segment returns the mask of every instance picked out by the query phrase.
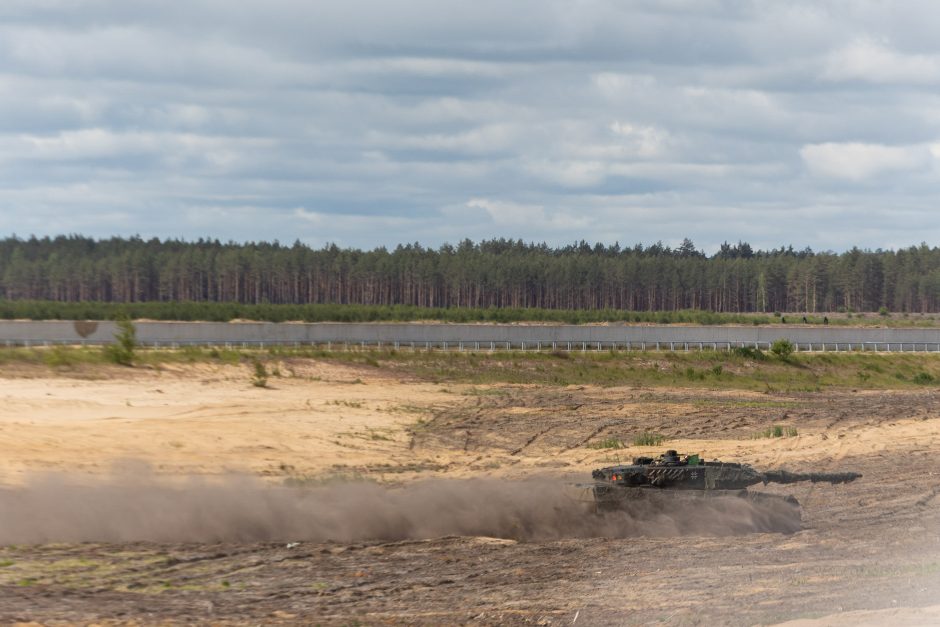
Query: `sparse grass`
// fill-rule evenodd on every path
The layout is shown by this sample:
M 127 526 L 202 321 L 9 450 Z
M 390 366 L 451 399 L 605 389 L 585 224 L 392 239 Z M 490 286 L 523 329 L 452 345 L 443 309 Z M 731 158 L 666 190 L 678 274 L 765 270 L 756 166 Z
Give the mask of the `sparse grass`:
M 167 563 L 167 555 L 155 549 L 123 551 L 109 551 L 102 547 L 95 551 L 93 556 L 83 555 L 71 557 L 71 552 L 61 553 L 61 545 L 49 545 L 41 547 L 17 547 L 10 545 L 2 548 L 3 552 L 14 551 L 19 553 L 16 560 L 5 558 L 0 561 L 0 585 L 27 587 L 42 585 L 53 585 L 69 589 L 83 589 L 99 586 L 102 580 L 114 582 L 116 589 L 145 593 L 149 591 L 149 586 L 135 586 L 129 590 L 125 584 L 137 580 L 135 573 L 148 572 L 152 566 L 161 567 Z
M 399 412 L 404 413 L 410 413 L 421 414 L 430 412 L 431 408 L 418 405 L 408 404 L 393 406 L 389 411 Z
M 296 475 L 285 478 L 283 483 L 285 487 L 303 488 L 320 487 L 337 483 L 366 482 L 376 483 L 377 479 L 374 475 L 368 474 L 364 474 L 358 471 L 342 469 L 331 472 L 318 475 Z
M 597 449 L 621 449 L 626 447 L 623 442 L 617 438 L 611 437 L 588 443 L 586 448 Z
M 805 407 L 805 403 L 794 401 L 768 400 L 732 400 L 698 399 L 693 404 L 697 406 L 713 406 L 726 407 L 749 408 L 759 409 L 762 408 L 785 408 L 787 409 Z
M 102 365 L 108 363 L 100 349 L 87 347 L 59 346 L 52 346 L 48 347 L 32 347 L 0 348 L 0 365 L 27 364 L 43 365 L 52 368 L 71 368 L 83 365 Z
M 648 432 L 644 432 L 634 437 L 633 442 L 634 446 L 660 446 L 666 439 L 664 435 Z
M 460 394 L 467 396 L 505 396 L 509 394 L 509 392 L 503 388 L 493 387 L 484 388 L 474 387 L 465 390 Z
M 343 437 L 356 438 L 375 441 L 394 441 L 394 438 L 390 434 L 394 431 L 389 429 L 381 429 L 366 427 L 364 431 L 348 431 L 336 433 L 338 437 Z
M 427 432 L 431 424 L 432 420 L 422 417 L 420 417 L 407 428 L 407 433 L 412 436 L 416 436 L 421 434 Z
M 79 362 L 75 358 L 83 354 L 82 352 L 63 346 L 55 346 L 43 352 L 43 361 L 47 366 L 55 368 L 68 367 L 72 366 Z
M 247 364 L 287 363 L 311 359 L 383 369 L 394 374 L 422 379 L 441 385 L 466 384 L 476 386 L 459 391 L 467 396 L 506 395 L 505 384 L 530 384 L 556 386 L 583 385 L 651 387 L 683 387 L 761 391 L 767 393 L 804 391 L 811 392 L 829 389 L 907 389 L 940 384 L 940 354 L 920 353 L 880 353 L 862 352 L 794 353 L 786 360 L 768 358 L 767 354 L 748 348 L 725 351 L 656 352 L 636 351 L 570 352 L 563 360 L 549 352 L 468 352 L 368 350 L 362 351 L 327 351 L 315 346 L 260 349 L 224 349 L 216 347 L 192 347 L 181 349 L 136 349 L 133 362 L 139 367 L 160 368 L 163 364 L 184 363 Z M 11 376 L 23 376 L 13 366 L 27 363 L 35 367 L 72 368 L 94 375 L 95 369 L 108 363 L 96 347 L 33 347 L 29 348 L 0 348 L 0 367 Z M 344 383 L 363 384 L 361 377 Z
M 885 565 L 861 565 L 852 569 L 853 576 L 868 578 L 924 577 L 940 572 L 940 563 L 936 562 L 927 562 L 925 563 Z
M 363 403 L 358 401 L 336 400 L 326 402 L 327 405 L 341 406 L 358 409 L 363 407 Z
M 771 438 L 794 437 L 798 436 L 798 431 L 796 427 L 790 426 L 773 425 L 762 431 L 757 433 L 753 436 L 755 439 L 764 438 Z

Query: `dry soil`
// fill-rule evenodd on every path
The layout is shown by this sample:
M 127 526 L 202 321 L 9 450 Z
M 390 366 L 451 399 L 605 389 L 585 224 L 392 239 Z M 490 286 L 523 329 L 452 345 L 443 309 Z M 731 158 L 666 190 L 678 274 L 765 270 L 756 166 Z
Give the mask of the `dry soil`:
M 282 363 L 266 389 L 253 386 L 248 366 L 187 365 L 155 370 L 108 368 L 80 372 L 0 371 L 0 621 L 54 624 L 453 624 L 632 625 L 767 624 L 820 625 L 940 624 L 940 394 L 934 391 L 779 394 L 673 389 L 442 385 L 404 378 L 379 369 L 297 359 Z M 802 529 L 795 533 L 755 532 L 745 508 L 721 512 L 706 504 L 678 503 L 665 511 L 603 519 L 591 512 L 575 482 L 589 480 L 592 468 L 667 448 L 766 467 L 805 471 L 857 470 L 865 476 L 852 484 L 768 485 L 762 491 L 796 496 L 803 505 Z M 668 438 L 658 447 L 633 447 L 633 438 L 647 431 Z M 755 437 L 773 424 L 794 427 L 796 437 Z M 627 448 L 594 448 L 619 442 Z

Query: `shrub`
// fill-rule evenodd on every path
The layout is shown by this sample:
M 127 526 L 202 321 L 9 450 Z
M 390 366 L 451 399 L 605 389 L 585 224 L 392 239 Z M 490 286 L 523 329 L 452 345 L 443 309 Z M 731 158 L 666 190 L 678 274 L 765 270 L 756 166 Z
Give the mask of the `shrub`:
M 752 359 L 758 361 L 762 361 L 767 359 L 766 355 L 758 348 L 742 346 L 741 347 L 737 347 L 732 350 L 732 354 L 736 356 L 748 359 Z
M 267 387 L 268 372 L 263 362 L 259 360 L 254 360 L 254 373 L 252 377 L 252 383 L 255 387 L 259 387 L 263 388 Z
M 935 379 L 932 375 L 922 370 L 913 377 L 913 382 L 919 384 L 926 385 L 934 383 Z
M 120 365 L 129 366 L 133 365 L 134 352 L 138 345 L 136 338 L 136 328 L 128 317 L 125 315 L 116 320 L 118 330 L 115 334 L 115 342 L 105 346 L 104 351 L 105 357 L 110 361 Z
M 794 344 L 789 340 L 781 337 L 773 342 L 770 349 L 777 357 L 784 360 L 788 359 L 795 349 Z
M 890 313 L 887 307 L 885 306 L 881 306 L 878 312 L 880 316 L 885 317 L 889 317 Z

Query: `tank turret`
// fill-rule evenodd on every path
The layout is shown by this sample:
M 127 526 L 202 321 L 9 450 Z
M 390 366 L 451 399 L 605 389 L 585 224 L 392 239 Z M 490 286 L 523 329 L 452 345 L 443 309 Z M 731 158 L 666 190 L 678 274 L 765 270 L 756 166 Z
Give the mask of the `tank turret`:
M 862 476 L 858 473 L 851 472 L 833 473 L 796 473 L 783 470 L 759 471 L 747 464 L 717 461 L 704 461 L 697 455 L 679 456 L 675 450 L 668 450 L 658 458 L 640 457 L 634 459 L 632 464 L 611 466 L 593 471 L 593 479 L 610 486 L 648 487 L 677 490 L 726 490 L 743 489 L 759 483 L 776 483 L 787 484 L 807 481 L 811 482 L 848 483 Z

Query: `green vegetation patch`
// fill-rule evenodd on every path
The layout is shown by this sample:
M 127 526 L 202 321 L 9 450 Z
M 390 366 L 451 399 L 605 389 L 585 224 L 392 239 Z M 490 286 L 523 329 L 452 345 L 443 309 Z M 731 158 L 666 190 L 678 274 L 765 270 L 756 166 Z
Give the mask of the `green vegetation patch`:
M 763 361 L 767 360 L 766 354 L 758 348 L 747 347 L 741 346 L 742 347 L 737 347 L 730 351 L 732 355 L 738 358 L 759 361 Z
M 531 322 L 586 324 L 612 322 L 636 323 L 718 325 L 729 324 L 763 325 L 777 322 L 766 314 L 719 313 L 692 309 L 669 311 L 633 311 L 617 309 L 557 309 L 510 307 L 420 307 L 409 305 L 312 304 L 257 304 L 226 302 L 147 302 L 126 303 L 106 302 L 67 302 L 32 300 L 5 300 L 0 297 L 0 319 L 63 320 L 118 320 L 122 318 L 175 321 L 203 321 L 226 322 L 237 320 L 277 322 L 390 322 L 435 321 L 457 323 L 480 322 L 502 323 Z
M 163 364 L 188 363 L 247 364 L 252 382 L 261 388 L 284 368 L 291 373 L 293 360 L 311 359 L 352 365 L 406 378 L 417 378 L 441 385 L 460 384 L 474 385 L 461 393 L 469 395 L 505 395 L 505 384 L 562 386 L 581 385 L 649 387 L 675 387 L 746 390 L 762 392 L 815 392 L 824 389 L 901 389 L 940 385 L 940 353 L 883 353 L 861 352 L 793 353 L 787 360 L 755 357 L 758 353 L 731 351 L 654 352 L 644 351 L 571 351 L 566 359 L 559 359 L 550 352 L 497 351 L 493 352 L 366 349 L 328 351 L 319 346 L 279 347 L 266 348 L 223 349 L 208 347 L 191 347 L 178 350 L 135 348 L 133 360 L 136 367 L 160 368 Z M 90 366 L 109 363 L 100 349 L 91 347 L 0 348 L 0 365 L 15 376 L 15 363 L 27 363 L 51 368 Z M 363 383 L 359 377 L 345 383 Z
M 115 335 L 115 341 L 111 344 L 104 346 L 104 356 L 110 361 L 116 364 L 126 366 L 133 366 L 134 353 L 138 345 L 136 337 L 136 329 L 134 325 L 126 314 L 120 313 L 117 319 L 117 323 L 118 331 Z
M 914 383 L 924 385 L 930 385 L 936 383 L 936 378 L 928 372 L 921 371 L 916 374 L 912 379 Z
M 268 384 L 268 372 L 266 366 L 261 360 L 255 359 L 253 365 L 253 373 L 251 381 L 253 386 L 262 388 L 266 388 Z
M 755 434 L 754 439 L 763 438 L 772 438 L 795 437 L 798 435 L 798 431 L 796 427 L 790 426 L 774 425 L 762 431 Z
M 795 349 L 795 345 L 789 339 L 781 338 L 774 341 L 771 346 L 770 351 L 779 358 L 785 360 L 789 359 Z
M 634 437 L 633 442 L 634 446 L 660 446 L 666 439 L 666 437 L 660 434 L 648 432 L 644 432 Z
M 803 323 L 803 315 L 778 316 L 762 313 L 723 313 L 694 309 L 684 309 L 668 311 L 635 311 L 609 308 L 593 309 L 556 309 L 528 307 L 421 307 L 410 305 L 310 304 L 237 303 L 233 302 L 64 302 L 40 300 L 7 300 L 0 297 L 0 319 L 61 320 L 120 320 L 125 317 L 132 320 L 195 321 L 227 322 L 235 320 L 278 322 L 406 322 L 433 321 L 455 323 L 512 323 L 531 322 L 577 324 L 621 323 L 640 324 L 759 325 Z M 840 326 L 937 327 L 940 323 L 935 316 L 896 317 L 872 315 L 816 315 L 806 316 L 806 324 Z M 558 352 L 555 356 L 563 360 L 566 353 Z

